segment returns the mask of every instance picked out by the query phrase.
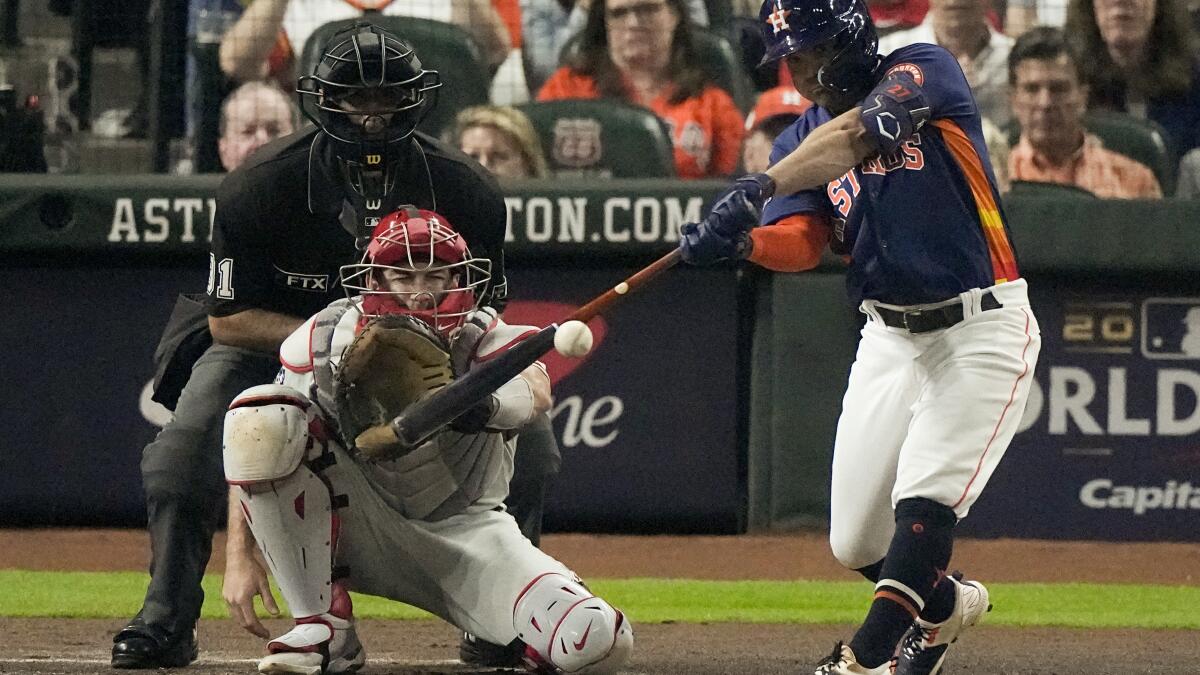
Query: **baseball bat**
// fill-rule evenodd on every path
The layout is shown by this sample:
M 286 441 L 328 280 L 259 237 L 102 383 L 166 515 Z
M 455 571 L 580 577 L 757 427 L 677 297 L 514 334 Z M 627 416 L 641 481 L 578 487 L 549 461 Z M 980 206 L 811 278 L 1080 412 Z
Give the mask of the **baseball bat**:
M 356 437 L 355 444 L 364 455 L 377 459 L 385 459 L 403 454 L 417 447 L 449 423 L 531 365 L 552 348 L 558 323 L 554 323 L 513 346 L 503 354 L 478 366 L 429 397 L 413 404 L 389 423 L 369 428 Z M 679 250 L 675 249 L 576 310 L 562 322 L 574 320 L 585 322 L 607 311 L 620 299 L 626 297 L 680 260 Z

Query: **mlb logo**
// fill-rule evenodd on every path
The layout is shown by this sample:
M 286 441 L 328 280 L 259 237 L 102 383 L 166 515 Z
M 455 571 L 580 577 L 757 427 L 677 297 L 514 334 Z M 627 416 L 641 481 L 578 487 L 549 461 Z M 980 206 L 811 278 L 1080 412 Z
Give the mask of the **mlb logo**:
M 553 138 L 552 159 L 555 164 L 562 167 L 577 169 L 595 166 L 600 160 L 603 152 L 601 140 L 601 125 L 598 120 L 589 118 L 563 118 L 556 121 L 553 130 Z
M 1141 349 L 1143 356 L 1149 359 L 1176 360 L 1195 359 L 1200 361 L 1200 298 L 1151 298 L 1144 301 L 1142 315 L 1142 338 Z

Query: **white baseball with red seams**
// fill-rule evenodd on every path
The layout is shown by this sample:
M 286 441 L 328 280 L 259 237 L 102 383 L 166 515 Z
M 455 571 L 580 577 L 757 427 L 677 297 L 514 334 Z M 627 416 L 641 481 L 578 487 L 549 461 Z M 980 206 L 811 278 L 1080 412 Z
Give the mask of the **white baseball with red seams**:
M 554 340 L 554 347 L 561 355 L 573 358 L 579 358 L 587 354 L 593 346 L 594 337 L 588 326 L 580 321 L 572 320 L 564 323 L 556 329 Z

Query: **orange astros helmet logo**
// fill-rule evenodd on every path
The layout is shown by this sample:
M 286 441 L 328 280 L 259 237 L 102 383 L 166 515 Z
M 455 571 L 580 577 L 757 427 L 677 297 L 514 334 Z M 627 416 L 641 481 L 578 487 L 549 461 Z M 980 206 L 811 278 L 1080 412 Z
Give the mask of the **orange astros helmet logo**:
M 772 26 L 775 35 L 782 31 L 791 29 L 787 22 L 787 18 L 791 11 L 780 8 L 774 11 L 769 15 L 767 20 L 768 24 Z

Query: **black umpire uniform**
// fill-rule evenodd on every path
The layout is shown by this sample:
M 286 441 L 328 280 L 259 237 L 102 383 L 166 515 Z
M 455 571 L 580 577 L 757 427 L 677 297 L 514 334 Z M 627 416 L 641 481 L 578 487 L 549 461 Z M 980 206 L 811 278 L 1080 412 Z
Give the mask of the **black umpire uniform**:
M 420 116 L 416 110 L 402 139 L 387 139 L 386 144 L 349 146 L 338 128 L 308 128 L 265 146 L 222 182 L 217 195 L 206 308 L 209 316 L 222 317 L 257 308 L 303 320 L 344 295 L 339 283 L 339 268 L 360 258 L 356 248 L 379 216 L 403 203 L 439 212 L 465 237 L 473 253 L 492 261 L 492 280 L 484 301 L 502 310 L 505 297 L 503 250 L 507 212 L 495 180 L 477 163 L 437 140 L 412 130 Z M 279 369 L 278 355 L 219 343 L 207 348 L 192 367 L 178 399 L 174 418 L 145 449 L 141 466 L 152 548 L 151 579 L 142 610 L 114 639 L 113 666 L 129 668 L 179 667 L 197 658 L 195 629 L 203 599 L 201 581 L 227 493 L 221 458 L 222 421 L 229 402 L 244 389 L 272 381 Z M 508 507 L 526 535 L 536 544 L 540 536 L 544 481 L 558 470 L 559 456 L 546 416 L 521 432 Z M 384 48 L 384 58 L 405 57 L 425 74 L 407 46 L 374 26 L 352 28 Z M 387 166 L 381 181 L 364 171 L 359 155 Z M 332 74 L 318 66 L 319 84 L 328 85 Z M 370 45 L 355 43 L 355 52 L 371 56 Z M 386 123 L 402 122 L 405 115 L 387 115 Z M 330 89 L 327 85 L 320 105 L 327 105 Z M 369 116 L 358 115 L 356 121 L 369 124 Z

